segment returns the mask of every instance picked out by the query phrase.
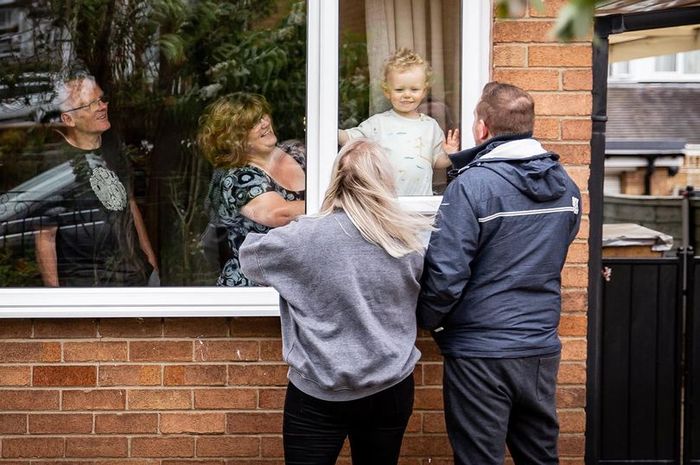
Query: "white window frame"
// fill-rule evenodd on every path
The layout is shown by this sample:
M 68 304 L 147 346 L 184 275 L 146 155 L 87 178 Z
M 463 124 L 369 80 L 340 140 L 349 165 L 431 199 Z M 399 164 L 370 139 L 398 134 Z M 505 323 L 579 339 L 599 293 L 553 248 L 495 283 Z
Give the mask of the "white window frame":
M 157 287 L 148 288 L 0 288 L 0 318 L 171 317 L 273 316 L 279 315 L 279 296 L 273 288 Z M 308 0 L 307 51 L 307 213 L 317 212 L 329 180 L 334 156 L 337 151 L 338 79 L 338 50 L 339 10 L 338 0 Z M 462 0 L 461 129 L 463 148 L 471 145 L 472 112 L 483 86 L 489 80 L 491 45 L 491 0 Z M 441 196 L 402 197 L 401 202 L 413 211 L 435 212 L 441 201 Z

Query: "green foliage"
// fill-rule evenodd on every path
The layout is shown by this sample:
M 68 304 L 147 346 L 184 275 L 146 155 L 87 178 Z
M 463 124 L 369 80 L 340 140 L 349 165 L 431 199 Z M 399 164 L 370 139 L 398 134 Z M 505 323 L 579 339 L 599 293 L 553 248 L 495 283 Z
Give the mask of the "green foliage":
M 5 287 L 35 287 L 42 286 L 40 275 L 33 253 L 26 254 L 19 256 L 10 250 L 0 249 L 0 283 Z
M 341 45 L 340 59 L 339 106 L 339 127 L 343 129 L 357 126 L 362 121 L 368 118 L 369 106 L 369 73 L 367 53 L 367 45 L 363 37 L 348 33 L 344 35 Z

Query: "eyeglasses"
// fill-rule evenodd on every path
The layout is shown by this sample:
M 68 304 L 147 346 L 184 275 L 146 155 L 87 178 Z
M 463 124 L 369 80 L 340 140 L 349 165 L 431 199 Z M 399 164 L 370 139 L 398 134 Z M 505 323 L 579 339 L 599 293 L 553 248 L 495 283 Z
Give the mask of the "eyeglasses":
M 63 113 L 71 112 L 79 110 L 86 108 L 89 108 L 90 111 L 95 112 L 100 108 L 100 103 L 104 103 L 106 105 L 110 102 L 107 96 L 103 94 L 103 95 L 92 101 L 84 105 L 67 110 L 63 111 Z

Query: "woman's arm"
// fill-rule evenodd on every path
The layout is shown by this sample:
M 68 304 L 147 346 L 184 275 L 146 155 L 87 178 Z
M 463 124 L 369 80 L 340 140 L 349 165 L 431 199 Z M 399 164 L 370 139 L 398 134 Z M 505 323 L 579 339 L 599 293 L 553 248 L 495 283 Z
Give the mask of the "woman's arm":
M 48 287 L 58 287 L 59 285 L 57 266 L 56 237 L 58 227 L 54 226 L 46 229 L 42 229 L 38 231 L 35 237 L 35 246 L 37 263 L 44 285 Z
M 138 237 L 140 246 L 152 267 L 156 270 L 158 270 L 157 260 L 148 236 L 147 230 L 142 217 L 139 207 L 134 199 L 130 199 L 129 202 L 132 215 L 134 219 L 134 224 Z
M 305 213 L 305 201 L 301 200 L 290 201 L 284 200 L 277 192 L 267 192 L 256 197 L 242 207 L 240 211 L 244 216 L 257 223 L 270 227 L 276 227 L 283 226 L 287 224 L 297 217 Z

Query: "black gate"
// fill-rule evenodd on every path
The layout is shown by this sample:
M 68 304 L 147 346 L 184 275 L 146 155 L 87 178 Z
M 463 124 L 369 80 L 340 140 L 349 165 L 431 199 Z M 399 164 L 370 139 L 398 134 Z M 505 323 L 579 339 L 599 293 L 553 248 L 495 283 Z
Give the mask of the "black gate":
M 603 258 L 601 334 L 600 390 L 600 429 L 597 433 L 600 448 L 597 464 L 700 464 L 700 314 L 693 302 L 700 302 L 700 258 L 682 250 L 676 258 L 638 259 Z

